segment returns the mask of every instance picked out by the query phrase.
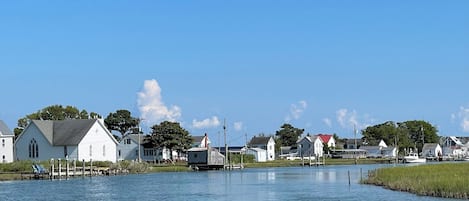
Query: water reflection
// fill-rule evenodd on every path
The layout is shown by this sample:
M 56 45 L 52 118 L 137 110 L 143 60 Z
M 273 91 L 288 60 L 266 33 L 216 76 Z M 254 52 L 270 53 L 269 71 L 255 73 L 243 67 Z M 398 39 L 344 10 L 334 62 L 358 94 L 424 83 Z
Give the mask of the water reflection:
M 206 201 L 215 200 L 243 201 L 256 200 L 342 200 L 347 201 L 370 200 L 387 200 L 391 201 L 402 200 L 416 201 L 421 200 L 444 200 L 444 199 L 416 196 L 408 193 L 396 192 L 378 187 L 358 184 L 360 177 L 360 171 L 363 167 L 363 172 L 381 166 L 375 165 L 369 166 L 339 166 L 250 169 L 231 171 L 222 171 L 165 173 L 104 177 L 84 178 L 56 181 L 26 181 L 0 182 L 0 201 L 19 200 L 109 200 L 192 200 L 197 201 L 202 200 Z M 348 172 L 350 172 L 351 186 L 348 185 Z

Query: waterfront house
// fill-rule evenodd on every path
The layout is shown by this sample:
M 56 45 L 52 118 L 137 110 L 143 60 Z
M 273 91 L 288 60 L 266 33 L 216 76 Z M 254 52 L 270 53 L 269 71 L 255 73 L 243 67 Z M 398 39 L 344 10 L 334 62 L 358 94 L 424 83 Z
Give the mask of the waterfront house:
M 246 154 L 249 154 L 254 156 L 254 160 L 257 162 L 266 162 L 267 160 L 267 151 L 263 149 L 257 148 L 249 148 L 246 150 Z
M 267 155 L 266 156 L 266 161 L 270 161 L 275 160 L 275 141 L 273 137 L 271 136 L 267 137 L 263 136 L 254 136 L 250 141 L 248 144 L 248 147 L 251 148 L 258 148 L 266 150 Z
M 398 151 L 396 147 L 388 146 L 390 147 L 383 147 L 382 150 L 382 157 L 385 158 L 396 158 L 398 154 Z
M 13 144 L 14 134 L 2 120 L 0 120 L 0 158 L 0 163 L 9 163 L 14 161 L 14 151 Z
M 80 119 L 76 120 L 65 120 L 61 121 L 41 120 L 32 120 L 19 136 L 15 143 L 15 155 L 18 160 L 47 160 L 60 158 L 63 159 L 67 158 L 71 159 L 90 161 L 107 161 L 116 162 L 117 158 L 116 150 L 118 143 L 109 130 L 105 127 L 104 122 L 100 119 Z
M 211 142 L 210 139 L 209 139 L 207 134 L 205 132 L 205 135 L 201 136 L 192 136 L 192 146 L 190 147 L 198 147 L 202 148 L 203 147 L 210 147 Z
M 121 139 L 117 147 L 117 156 L 118 160 L 136 160 L 149 161 L 153 161 L 161 160 L 162 156 L 161 150 L 155 149 L 149 141 L 148 138 L 150 136 L 139 134 L 128 134 Z
M 223 155 L 216 149 L 208 147 L 194 147 L 190 149 L 189 149 L 187 154 L 188 156 L 188 165 L 193 168 L 196 169 L 219 169 L 224 167 L 224 164 L 225 156 Z
M 335 148 L 336 146 L 336 141 L 334 137 L 332 136 L 334 135 L 328 134 L 317 134 L 318 138 L 319 136 L 323 142 L 327 144 L 329 148 Z
M 360 149 L 360 147 L 364 144 L 362 139 L 358 138 L 360 139 L 346 139 L 344 146 L 344 149 Z
M 436 143 L 425 143 L 422 149 L 422 156 L 425 157 L 441 157 L 442 155 L 442 149 L 440 145 Z
M 322 157 L 324 153 L 323 154 L 323 149 L 324 145 L 323 142 L 320 137 L 308 135 L 304 137 L 297 141 L 298 149 L 298 155 L 296 156 L 303 157 Z

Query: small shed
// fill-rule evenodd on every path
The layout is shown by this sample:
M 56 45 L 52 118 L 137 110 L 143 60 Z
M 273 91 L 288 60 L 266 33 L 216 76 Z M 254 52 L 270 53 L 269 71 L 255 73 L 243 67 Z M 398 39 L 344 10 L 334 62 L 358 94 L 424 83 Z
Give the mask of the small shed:
M 249 148 L 248 150 L 247 148 L 246 154 L 254 155 L 255 161 L 258 162 L 266 162 L 267 160 L 267 151 L 263 149 L 257 148 Z
M 200 169 L 217 169 L 224 168 L 224 155 L 222 155 L 218 150 L 211 148 L 199 147 L 195 147 L 188 150 L 188 165 L 193 168 Z

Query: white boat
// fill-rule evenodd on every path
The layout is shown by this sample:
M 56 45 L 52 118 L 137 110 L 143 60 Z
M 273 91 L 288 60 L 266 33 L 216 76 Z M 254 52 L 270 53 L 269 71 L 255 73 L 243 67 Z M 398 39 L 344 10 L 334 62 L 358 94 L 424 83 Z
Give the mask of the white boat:
M 426 161 L 426 159 L 424 158 L 419 158 L 418 154 L 416 153 L 409 153 L 408 155 L 404 157 L 404 162 L 407 163 L 425 163 Z

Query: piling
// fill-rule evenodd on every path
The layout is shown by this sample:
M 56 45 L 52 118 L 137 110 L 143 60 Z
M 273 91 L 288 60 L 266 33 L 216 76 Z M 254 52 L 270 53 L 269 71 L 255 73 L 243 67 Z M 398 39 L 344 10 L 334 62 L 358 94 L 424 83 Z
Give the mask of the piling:
M 61 179 L 61 169 L 62 171 L 61 159 L 57 159 L 58 163 L 58 178 Z
M 70 178 L 69 177 L 69 161 L 67 157 L 66 162 L 66 179 Z
M 83 158 L 82 163 L 82 177 L 86 176 L 85 175 L 85 161 Z
M 76 176 L 76 159 L 73 159 L 73 175 Z
M 90 159 L 90 177 L 92 177 L 92 171 L 93 173 L 92 169 L 93 171 L 92 159 Z
M 50 162 L 51 168 L 50 172 L 51 176 L 50 174 L 50 179 L 52 179 L 53 181 L 54 177 L 54 169 L 55 171 L 54 163 L 54 159 L 51 159 Z
M 350 173 L 350 169 L 348 172 L 348 180 L 349 188 L 351 185 L 351 180 Z

